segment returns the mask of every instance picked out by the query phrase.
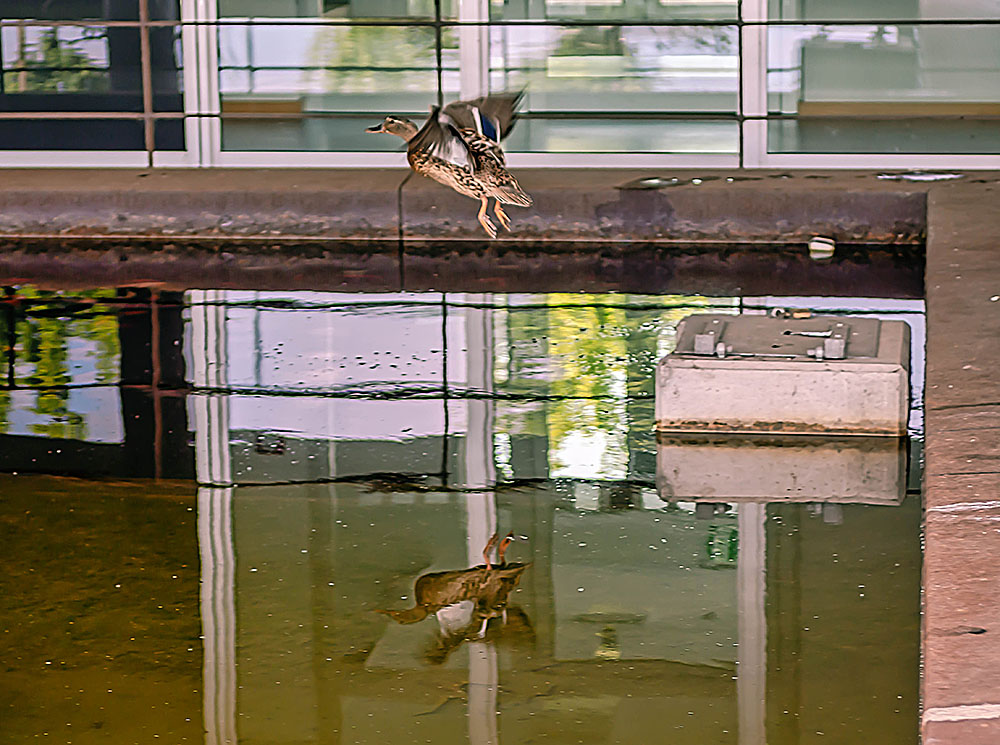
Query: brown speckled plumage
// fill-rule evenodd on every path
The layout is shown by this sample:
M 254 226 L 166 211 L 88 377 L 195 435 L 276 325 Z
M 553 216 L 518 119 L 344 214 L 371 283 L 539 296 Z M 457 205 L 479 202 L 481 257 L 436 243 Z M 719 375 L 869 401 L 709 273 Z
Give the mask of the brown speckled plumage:
M 396 134 L 407 142 L 407 158 L 412 170 L 481 202 L 478 219 L 490 237 L 496 237 L 496 228 L 486 214 L 489 199 L 494 199 L 494 213 L 504 228 L 509 230 L 509 219 L 500 204 L 530 207 L 533 201 L 506 168 L 505 157 L 499 143 L 513 127 L 516 108 L 522 95 L 505 93 L 452 103 L 442 108 L 432 107 L 430 115 L 419 131 L 414 123 L 402 117 L 387 116 L 382 124 L 366 131 Z

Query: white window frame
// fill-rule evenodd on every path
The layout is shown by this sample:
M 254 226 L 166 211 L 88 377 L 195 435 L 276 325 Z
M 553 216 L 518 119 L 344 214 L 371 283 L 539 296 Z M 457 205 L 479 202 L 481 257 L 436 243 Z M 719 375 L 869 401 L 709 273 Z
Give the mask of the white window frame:
M 767 117 L 768 0 L 740 0 L 743 26 L 741 65 L 743 96 L 743 116 L 760 118 L 743 119 L 741 135 L 744 158 L 743 166 L 747 168 L 833 169 L 887 169 L 891 170 L 942 169 L 970 170 L 1000 168 L 1000 154 L 946 154 L 866 153 L 772 153 L 768 151 Z
M 146 168 L 148 164 L 147 152 L 143 150 L 113 151 L 42 150 L 0 150 L 0 168 Z M 30 112 L 26 112 L 26 119 L 30 119 Z
M 0 150 L 0 168 L 148 168 L 149 158 L 146 149 L 97 151 L 84 150 Z M 186 114 L 196 109 L 194 105 L 199 89 L 197 84 L 199 71 L 196 61 L 199 45 L 195 43 L 195 31 L 204 27 L 181 25 L 184 62 L 184 109 Z M 185 118 L 185 151 L 153 151 L 153 167 L 188 167 L 200 165 L 200 154 L 191 133 L 190 119 Z M 196 3 L 216 6 L 217 0 L 181 0 L 181 24 L 189 23 L 195 19 L 194 7 Z M 31 119 L 32 112 L 24 112 L 24 119 Z M 44 25 L 44 21 L 39 21 L 39 25 Z
M 665 168 L 912 169 L 1000 169 L 1000 154 L 796 153 L 772 153 L 767 151 L 767 0 L 741 0 L 740 72 L 740 96 L 739 151 L 735 153 L 567 153 L 509 152 L 508 162 L 512 168 Z M 378 168 L 407 167 L 403 152 L 247 151 L 222 150 L 217 32 L 218 0 L 181 0 L 181 21 L 184 62 L 185 151 L 154 151 L 153 167 Z M 106 167 L 145 168 L 148 164 L 146 151 L 0 151 L 0 167 Z M 487 26 L 463 26 L 459 28 L 461 70 L 460 91 L 463 97 L 472 96 L 488 87 L 489 33 Z M 468 22 L 489 20 L 489 0 L 459 0 L 458 20 Z
M 210 165 L 209 153 L 204 150 L 203 143 L 211 141 L 205 130 L 207 124 L 217 120 L 190 115 L 210 112 L 209 102 L 212 98 L 208 94 L 218 76 L 207 76 L 204 72 L 211 60 L 204 59 L 207 51 L 215 48 L 205 42 L 213 38 L 212 28 L 199 22 L 214 20 L 208 10 L 214 10 L 218 0 L 180 0 L 180 15 L 183 64 L 183 86 L 185 151 L 153 151 L 153 167 L 176 168 L 205 166 Z
M 736 168 L 740 165 L 738 152 L 730 153 L 565 153 L 509 152 L 506 159 L 511 168 L 558 168 L 581 169 L 606 168 Z M 210 156 L 211 165 L 228 167 L 353 168 L 407 168 L 404 152 L 253 151 L 222 151 L 220 137 L 216 138 Z M 477 96 L 488 87 L 489 71 L 489 29 L 485 26 L 459 26 L 460 97 Z M 458 0 L 458 22 L 481 22 L 489 19 L 489 0 Z M 213 112 L 221 111 L 215 68 L 203 67 L 202 75 L 213 78 L 214 95 Z M 217 0 L 196 0 L 211 7 L 217 14 Z M 217 54 L 213 36 L 212 55 Z

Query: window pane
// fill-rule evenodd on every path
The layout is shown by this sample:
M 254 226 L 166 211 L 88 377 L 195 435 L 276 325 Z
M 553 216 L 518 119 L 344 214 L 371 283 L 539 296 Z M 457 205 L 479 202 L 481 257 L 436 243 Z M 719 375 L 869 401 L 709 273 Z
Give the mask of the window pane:
M 6 110 L 88 110 L 141 111 L 139 47 L 138 29 L 76 26 L 26 26 L 0 28 L 1 60 L 3 76 L 2 96 Z
M 927 117 L 919 117 L 881 120 L 828 117 L 821 119 L 801 119 L 797 121 L 772 121 L 768 123 L 768 153 L 831 153 L 846 154 L 855 153 L 964 154 L 1000 154 L 1000 123 L 996 118 L 979 120 L 949 120 Z
M 510 152 L 569 152 L 574 153 L 599 152 L 700 153 L 738 153 L 738 122 L 728 121 L 632 119 L 624 120 L 598 119 L 553 119 L 521 117 L 503 146 Z
M 874 2 L 867 0 L 769 0 L 768 5 L 769 20 L 799 21 L 882 20 L 907 21 L 961 19 L 991 19 L 1000 17 L 1000 0 L 881 0 Z
M 94 20 L 139 21 L 139 0 L 3 0 L 0 4 L 0 17 L 7 19 L 63 20 Z M 179 0 L 148 0 L 150 20 L 179 20 Z
M 118 112 L 141 113 L 143 109 L 140 33 L 138 28 L 130 27 L 33 25 L 0 28 L 0 111 L 26 113 L 25 120 L 0 122 L 0 148 L 10 150 L 123 150 L 144 149 L 142 126 L 138 121 L 85 119 L 35 120 L 27 127 L 31 112 Z M 149 30 L 152 71 L 154 111 L 183 111 L 180 33 L 177 27 L 157 27 Z M 165 149 L 183 149 L 183 128 L 168 126 L 157 137 Z
M 179 26 L 149 28 L 149 34 L 153 97 L 153 111 L 176 112 L 183 111 L 183 55 L 181 39 L 181 30 Z
M 181 151 L 185 149 L 184 128 L 184 119 L 162 119 L 154 121 L 154 149 L 158 151 Z
M 31 119 L 29 114 L 25 119 L 0 119 L 0 142 L 3 150 L 82 150 L 111 151 L 144 150 L 143 126 L 141 120 L 101 119 L 76 120 L 68 119 Z
M 366 128 L 382 122 L 383 114 L 345 115 L 334 117 L 302 116 L 284 118 L 279 116 L 264 118 L 223 116 L 223 151 L 300 151 L 397 152 L 402 150 L 403 142 L 397 138 L 385 135 L 377 136 L 364 132 Z M 411 115 L 419 125 L 424 115 Z M 400 165 L 406 165 L 402 153 L 400 153 Z
M 273 150 L 331 150 L 389 151 L 398 149 L 401 142 L 392 137 L 364 135 L 363 130 L 391 113 L 422 119 L 431 104 L 437 103 L 438 78 L 435 30 L 429 27 L 260 25 L 219 27 L 220 87 L 222 100 L 224 149 Z M 442 43 L 447 66 L 456 70 L 449 78 L 457 88 L 457 35 L 452 30 L 444 29 Z M 357 114 L 355 119 L 319 118 L 311 115 L 328 113 Z
M 492 20 L 546 20 L 575 19 L 619 21 L 623 20 L 694 19 L 703 20 L 730 20 L 738 18 L 738 0 L 708 0 L 700 3 L 689 0 L 490 0 L 490 15 Z
M 138 28 L 93 26 L 28 26 L 0 28 L 0 111 L 142 111 L 140 38 Z M 172 27 L 157 27 L 149 30 L 155 110 L 182 111 L 180 30 Z
M 736 112 L 738 83 L 738 34 L 736 26 L 647 27 L 643 26 L 524 27 L 504 26 L 491 28 L 491 90 L 526 88 L 525 111 L 553 111 L 680 112 L 689 111 Z
M 219 17 L 256 18 L 317 18 L 355 20 L 366 19 L 433 19 L 435 15 L 435 0 L 219 0 Z M 441 0 L 441 13 L 444 18 L 455 17 L 459 0 Z
M 300 101 L 304 110 L 379 111 L 425 111 L 429 102 L 436 101 L 437 79 L 434 30 L 429 28 L 306 26 L 224 26 L 219 28 L 220 80 L 223 101 L 244 98 L 285 96 Z
M 1000 25 L 901 25 L 787 26 L 768 29 L 768 88 L 769 112 L 796 116 L 794 120 L 769 123 L 769 149 L 774 152 L 1000 153 Z

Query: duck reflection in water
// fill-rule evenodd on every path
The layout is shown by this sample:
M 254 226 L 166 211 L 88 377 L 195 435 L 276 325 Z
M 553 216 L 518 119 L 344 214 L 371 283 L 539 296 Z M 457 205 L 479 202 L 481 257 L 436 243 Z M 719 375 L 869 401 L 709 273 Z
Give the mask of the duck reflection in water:
M 508 595 L 518 586 L 522 575 L 531 563 L 507 563 L 505 557 L 506 550 L 514 539 L 513 533 L 509 533 L 499 544 L 497 564 L 490 561 L 489 554 L 497 544 L 499 537 L 496 533 L 488 541 L 483 551 L 484 564 L 466 569 L 427 573 L 418 578 L 414 587 L 415 606 L 404 610 L 377 610 L 401 624 L 412 624 L 434 614 L 439 624 L 439 634 L 425 656 L 429 663 L 439 664 L 444 662 L 450 652 L 464 641 L 491 640 L 500 637 L 515 637 L 534 636 L 530 621 L 521 609 L 507 604 Z M 501 621 L 498 627 L 490 622 L 497 618 Z

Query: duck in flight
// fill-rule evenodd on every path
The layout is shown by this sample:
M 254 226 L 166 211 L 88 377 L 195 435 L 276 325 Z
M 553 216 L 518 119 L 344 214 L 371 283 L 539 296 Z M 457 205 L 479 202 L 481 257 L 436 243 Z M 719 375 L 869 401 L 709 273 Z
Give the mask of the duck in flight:
M 472 100 L 452 102 L 443 107 L 432 106 L 430 114 L 421 128 L 407 118 L 389 115 L 378 125 L 367 128 L 366 132 L 395 134 L 407 142 L 407 160 L 414 171 L 437 181 L 464 195 L 481 200 L 478 220 L 490 237 L 495 238 L 498 230 L 487 213 L 489 200 L 494 199 L 494 215 L 502 226 L 509 231 L 510 221 L 501 205 L 532 206 L 532 198 L 521 188 L 516 179 L 506 168 L 505 156 L 499 143 L 510 133 L 516 118 L 516 110 L 524 92 L 492 94 Z

